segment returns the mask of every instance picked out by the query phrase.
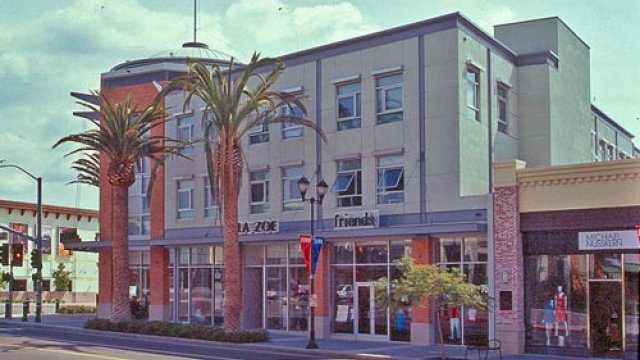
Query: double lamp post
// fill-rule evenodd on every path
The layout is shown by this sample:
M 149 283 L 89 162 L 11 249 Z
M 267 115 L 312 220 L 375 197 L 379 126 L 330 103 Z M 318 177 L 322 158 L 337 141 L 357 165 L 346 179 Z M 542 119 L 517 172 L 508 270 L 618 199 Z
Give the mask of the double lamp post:
M 0 160 L 0 168 L 14 168 L 19 170 L 37 182 L 37 197 L 36 220 L 36 242 L 35 240 L 36 251 L 35 255 L 41 258 L 42 254 L 42 178 L 35 176 L 20 166 L 12 164 L 4 164 L 4 160 Z M 42 262 L 38 261 L 39 266 L 38 266 L 35 280 L 36 302 L 36 311 L 35 322 L 41 322 L 42 298 Z M 13 275 L 11 272 L 10 285 L 10 293 L 12 289 Z
M 306 196 L 310 183 L 304 175 L 297 183 L 303 202 L 308 201 L 311 206 L 311 239 L 312 245 L 314 240 L 315 226 L 315 207 L 321 205 L 324 197 L 328 191 L 329 186 L 323 179 L 316 185 L 317 199 L 313 196 L 308 198 Z M 310 349 L 317 349 L 318 346 L 315 340 L 315 289 L 315 268 L 312 264 L 309 269 L 311 269 L 309 278 L 310 282 L 310 312 L 309 335 L 309 341 L 305 348 Z M 313 246 L 310 246 L 311 251 L 310 262 L 313 262 Z

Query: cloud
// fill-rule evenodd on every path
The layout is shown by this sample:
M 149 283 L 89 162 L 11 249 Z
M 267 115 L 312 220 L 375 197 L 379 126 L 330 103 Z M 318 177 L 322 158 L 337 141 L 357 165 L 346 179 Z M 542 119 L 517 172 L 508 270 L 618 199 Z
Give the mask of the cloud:
M 303 6 L 290 6 L 279 0 L 242 0 L 233 3 L 227 10 L 223 19 L 223 23 L 235 30 L 227 35 L 238 44 L 246 44 L 243 49 L 245 53 L 250 53 L 255 50 L 260 51 L 268 55 L 280 55 L 372 32 L 379 28 L 374 23 L 366 19 L 358 8 L 348 2 L 343 2 L 327 5 Z

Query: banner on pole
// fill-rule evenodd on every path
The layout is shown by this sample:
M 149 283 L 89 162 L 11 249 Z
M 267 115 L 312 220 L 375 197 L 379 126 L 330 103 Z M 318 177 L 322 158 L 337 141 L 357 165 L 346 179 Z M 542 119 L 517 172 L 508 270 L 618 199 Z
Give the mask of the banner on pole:
M 319 257 L 321 252 L 322 247 L 325 239 L 323 237 L 319 237 L 315 236 L 313 240 L 312 247 L 312 252 L 311 273 L 315 274 Z
M 299 235 L 301 250 L 303 255 L 306 267 L 309 272 L 311 271 L 311 235 L 302 234 L 300 235 Z

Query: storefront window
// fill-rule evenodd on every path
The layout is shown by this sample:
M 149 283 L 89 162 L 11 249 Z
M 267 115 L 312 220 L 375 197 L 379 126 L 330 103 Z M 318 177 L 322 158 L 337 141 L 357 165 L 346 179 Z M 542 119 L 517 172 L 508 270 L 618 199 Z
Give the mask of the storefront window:
M 285 329 L 287 316 L 287 293 L 286 268 L 266 268 L 266 297 L 267 329 Z
M 290 300 L 289 315 L 289 330 L 300 331 L 306 331 L 308 328 L 309 306 L 309 294 L 310 290 L 309 285 L 309 274 L 305 267 L 291 267 L 289 273 L 290 278 L 289 287 L 289 296 Z
M 190 322 L 205 323 L 210 324 L 212 313 L 211 309 L 212 301 L 212 269 L 209 267 L 205 268 L 200 268 L 192 269 L 191 302 L 191 317 Z
M 590 262 L 589 271 L 590 279 L 622 279 L 622 269 L 621 254 L 610 254 L 600 253 L 592 255 L 593 261 Z
M 331 245 L 332 258 L 331 261 L 334 264 L 353 264 L 353 242 L 343 242 L 341 243 L 336 243 Z
M 355 269 L 351 266 L 336 266 L 332 268 L 332 288 L 335 295 L 335 299 L 333 328 L 333 332 L 338 333 L 353 333 L 354 319 L 354 278 L 353 273 Z
M 540 347 L 560 347 L 586 349 L 587 345 L 587 326 L 589 319 L 587 313 L 587 268 L 585 255 L 540 255 L 536 256 L 527 256 L 525 262 L 525 279 L 526 289 L 525 293 L 527 346 L 536 352 L 541 352 Z
M 388 244 L 376 244 L 356 243 L 356 263 L 359 264 L 388 263 Z
M 635 352 L 639 351 L 638 345 L 639 331 L 638 333 L 639 317 L 639 295 L 638 290 L 640 285 L 639 281 L 640 269 L 640 255 L 636 254 L 624 254 L 624 268 L 625 294 L 624 299 L 625 321 L 625 329 L 626 333 L 625 340 L 625 351 Z
M 486 237 L 457 237 L 455 238 L 442 238 L 438 240 L 436 247 L 436 261 L 443 267 L 449 270 L 456 269 L 460 271 L 465 275 L 468 282 L 479 286 L 483 289 L 487 289 L 488 284 L 487 271 L 488 249 Z M 438 313 L 443 335 L 443 342 L 451 344 L 485 344 L 488 339 L 488 310 L 461 306 L 462 305 L 446 305 L 439 308 Z

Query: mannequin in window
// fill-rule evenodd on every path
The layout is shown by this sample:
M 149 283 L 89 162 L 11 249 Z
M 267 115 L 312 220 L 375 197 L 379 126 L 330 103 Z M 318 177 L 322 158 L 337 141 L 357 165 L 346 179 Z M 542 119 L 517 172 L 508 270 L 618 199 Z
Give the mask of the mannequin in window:
M 558 336 L 558 332 L 559 324 L 562 323 L 564 324 L 565 333 L 565 337 L 569 337 L 569 331 L 567 317 L 567 305 L 568 301 L 567 296 L 563 291 L 563 288 L 560 284 L 557 288 L 557 291 L 554 297 L 554 301 L 555 307 L 554 311 L 555 319 L 555 336 Z
M 555 309 L 553 300 L 550 300 L 545 303 L 544 308 L 544 319 L 543 319 L 545 327 L 546 343 L 547 347 L 551 345 L 551 334 L 555 319 L 554 316 L 554 311 Z
M 450 306 L 450 312 L 449 310 L 450 320 L 450 339 L 454 340 L 460 338 L 460 321 L 458 313 L 458 310 L 456 306 Z

